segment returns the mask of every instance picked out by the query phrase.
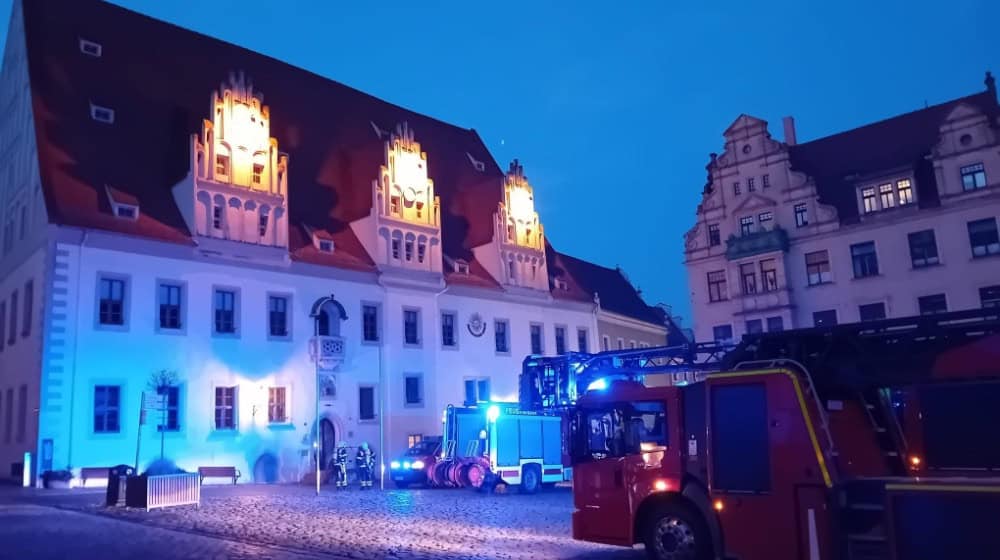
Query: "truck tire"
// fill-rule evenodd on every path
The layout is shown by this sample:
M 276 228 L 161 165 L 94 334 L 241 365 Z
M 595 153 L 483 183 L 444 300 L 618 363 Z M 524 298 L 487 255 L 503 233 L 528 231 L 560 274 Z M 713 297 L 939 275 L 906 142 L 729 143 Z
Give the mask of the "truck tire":
M 659 506 L 648 515 L 643 524 L 643 539 L 647 555 L 650 560 L 709 560 L 712 554 L 708 531 L 703 520 L 699 514 L 679 503 L 666 503 Z
M 535 494 L 539 489 L 541 485 L 541 469 L 536 465 L 532 464 L 530 465 L 525 465 L 522 470 L 520 490 L 521 493 L 530 494 Z

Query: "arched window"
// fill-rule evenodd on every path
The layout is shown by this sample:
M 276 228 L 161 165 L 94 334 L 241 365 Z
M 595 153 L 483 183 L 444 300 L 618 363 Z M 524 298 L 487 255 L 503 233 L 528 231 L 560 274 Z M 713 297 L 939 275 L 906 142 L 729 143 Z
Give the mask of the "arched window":
M 318 336 L 341 336 L 341 322 L 347 318 L 346 313 L 342 305 L 337 301 L 331 297 L 320 299 L 314 306 L 312 315 L 315 320 L 315 334 Z

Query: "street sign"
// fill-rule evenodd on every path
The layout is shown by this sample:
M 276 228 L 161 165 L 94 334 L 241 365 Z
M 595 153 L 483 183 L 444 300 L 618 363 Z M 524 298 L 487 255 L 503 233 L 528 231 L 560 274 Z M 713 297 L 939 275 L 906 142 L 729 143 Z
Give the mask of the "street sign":
M 158 394 L 143 393 L 143 397 L 142 408 L 145 410 L 161 410 L 166 408 L 165 396 Z

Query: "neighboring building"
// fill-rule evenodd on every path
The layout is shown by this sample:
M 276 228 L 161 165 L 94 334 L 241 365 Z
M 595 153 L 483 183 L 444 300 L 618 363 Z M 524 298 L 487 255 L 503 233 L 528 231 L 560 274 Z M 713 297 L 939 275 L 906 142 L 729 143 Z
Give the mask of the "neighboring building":
M 685 235 L 687 264 L 697 340 L 736 338 L 749 331 L 764 331 L 852 322 L 1000 305 L 1000 149 L 1000 110 L 994 78 L 987 73 L 986 91 L 813 141 L 797 144 L 792 118 L 785 118 L 785 143 L 772 140 L 765 122 L 743 114 L 725 131 L 725 153 L 711 156 L 709 175 L 694 227 Z
M 598 333 L 600 337 L 600 345 L 596 348 L 590 347 L 590 351 L 601 351 L 662 346 L 667 343 L 669 327 L 668 319 L 661 309 L 646 304 L 620 268 L 611 269 L 565 255 L 554 255 L 552 272 L 557 275 L 557 285 L 560 281 L 558 275 L 564 273 L 568 275 L 569 283 L 566 287 L 570 293 L 579 294 L 580 299 L 587 294 L 594 294 L 593 299 L 597 304 Z M 581 347 L 581 351 L 589 350 Z
M 630 284 L 600 286 L 601 299 L 631 301 L 630 308 L 602 310 L 588 286 L 587 270 L 553 270 L 552 261 L 568 258 L 550 247 L 533 204 L 533 189 L 516 161 L 503 173 L 476 133 L 396 106 L 273 59 L 101 2 L 15 1 L 0 80 L 0 186 L 2 255 L 0 281 L 0 459 L 4 475 L 20 476 L 25 452 L 34 457 L 32 476 L 47 470 L 134 463 L 142 395 L 155 371 L 176 371 L 177 382 L 161 389 L 168 408 L 142 426 L 140 466 L 159 456 L 161 432 L 167 455 L 189 470 L 204 465 L 233 465 L 245 472 L 244 480 L 297 480 L 312 468 L 318 403 L 324 462 L 337 441 L 371 442 L 383 460 L 426 434 L 440 434 L 443 407 L 470 401 L 515 400 L 521 362 L 538 340 L 547 355 L 560 346 L 598 348 L 602 317 L 614 315 L 621 322 L 649 320 Z

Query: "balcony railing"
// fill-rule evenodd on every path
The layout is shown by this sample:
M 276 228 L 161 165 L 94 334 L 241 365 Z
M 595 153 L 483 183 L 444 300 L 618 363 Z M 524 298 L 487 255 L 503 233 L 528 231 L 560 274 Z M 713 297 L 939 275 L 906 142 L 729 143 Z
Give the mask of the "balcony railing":
M 310 341 L 310 355 L 315 363 L 322 369 L 334 369 L 343 362 L 345 355 L 346 345 L 343 337 L 337 336 L 318 335 L 313 337 Z
M 789 246 L 789 239 L 786 231 L 778 226 L 772 229 L 754 232 L 737 237 L 733 235 L 727 239 L 726 257 L 730 260 L 734 260 L 750 256 L 776 251 L 787 251 Z
M 742 313 L 751 313 L 784 307 L 790 307 L 792 304 L 790 293 L 787 289 L 782 288 L 775 290 L 744 294 L 739 297 Z

